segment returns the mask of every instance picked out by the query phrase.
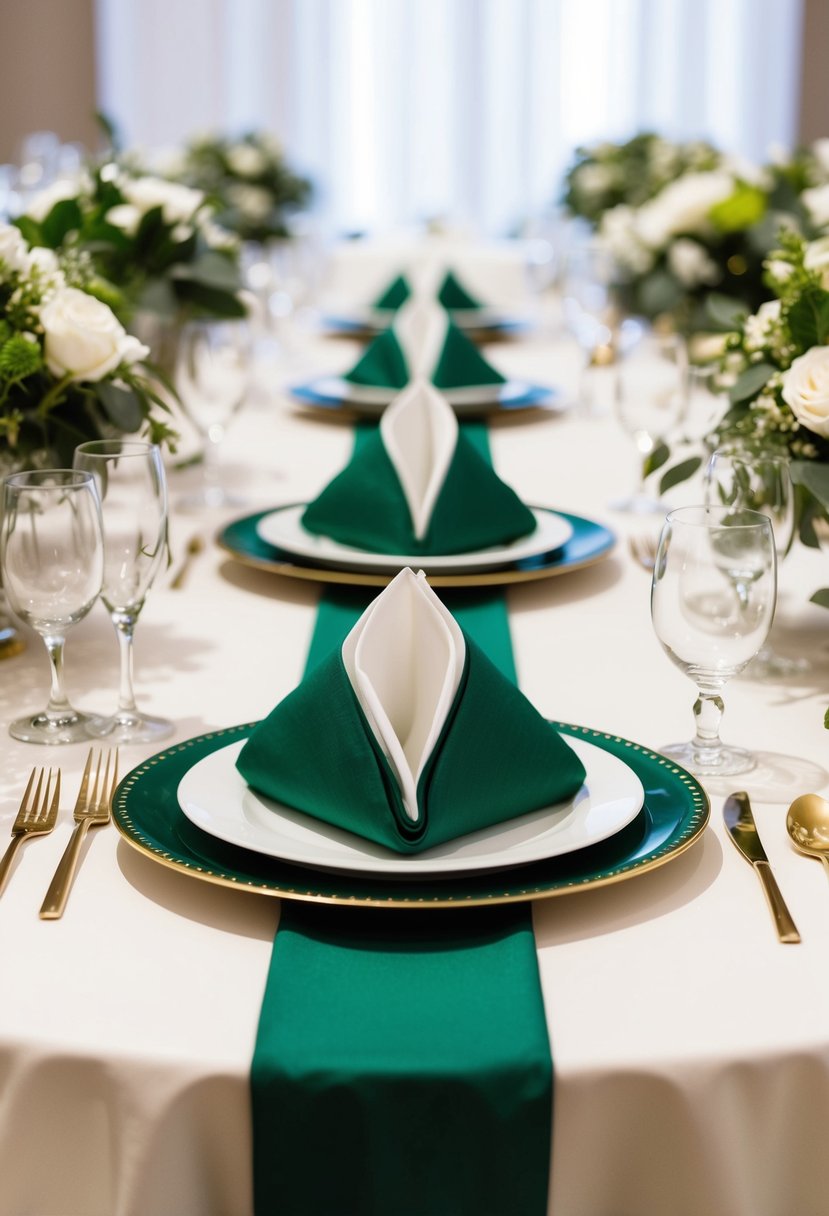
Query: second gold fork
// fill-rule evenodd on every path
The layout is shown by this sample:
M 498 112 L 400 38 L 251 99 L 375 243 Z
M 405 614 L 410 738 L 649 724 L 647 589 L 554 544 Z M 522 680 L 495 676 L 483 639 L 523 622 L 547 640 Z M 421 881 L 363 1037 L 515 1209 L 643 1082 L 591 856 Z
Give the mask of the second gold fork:
M 75 828 L 57 868 L 39 913 L 41 919 L 58 919 L 63 913 L 74 878 L 82 845 L 88 829 L 93 826 L 103 826 L 111 821 L 111 800 L 117 781 L 118 751 L 108 751 L 104 762 L 104 752 L 99 753 L 93 778 L 92 769 L 94 750 L 90 748 L 73 814 Z

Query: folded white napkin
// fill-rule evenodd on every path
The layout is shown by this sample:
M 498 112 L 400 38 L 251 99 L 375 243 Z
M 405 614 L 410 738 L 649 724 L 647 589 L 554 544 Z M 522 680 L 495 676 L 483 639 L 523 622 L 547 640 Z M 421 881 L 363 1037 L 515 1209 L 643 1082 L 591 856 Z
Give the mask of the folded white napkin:
M 393 329 L 406 359 L 411 379 L 420 378 L 429 380 L 441 353 L 450 319 L 446 311 L 433 299 L 414 294 L 399 310 L 394 322 Z
M 458 423 L 454 412 L 444 397 L 425 380 L 416 380 L 393 400 L 381 416 L 380 433 L 384 446 L 396 472 L 410 512 L 414 534 L 421 541 L 427 533 L 434 508 L 450 467 L 457 446 Z
M 406 813 L 413 820 L 418 820 L 417 785 L 423 769 L 434 748 L 458 690 L 466 656 L 465 640 L 459 626 L 426 582 L 425 575 L 404 568 L 369 607 L 343 642 L 342 657 L 350 683 L 366 718 L 397 779 Z

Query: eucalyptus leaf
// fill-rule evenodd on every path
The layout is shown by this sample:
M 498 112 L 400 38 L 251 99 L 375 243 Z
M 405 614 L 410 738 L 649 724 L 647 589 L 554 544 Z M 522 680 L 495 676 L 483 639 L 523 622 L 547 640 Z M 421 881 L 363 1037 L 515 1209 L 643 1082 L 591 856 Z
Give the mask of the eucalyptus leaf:
M 643 475 L 647 477 L 654 473 L 666 463 L 670 456 L 670 448 L 662 441 L 652 450 L 646 458 L 643 464 Z
M 822 588 L 815 592 L 810 598 L 810 602 L 814 603 L 819 606 L 825 608 L 829 608 L 829 588 Z M 829 729 L 829 710 L 827 710 L 824 720 L 824 725 Z
M 788 322 L 791 333 L 796 343 L 805 350 L 818 345 L 824 345 L 829 337 L 829 292 L 819 288 L 815 288 L 805 292 L 791 307 L 788 314 Z
M 40 225 L 30 217 L 25 215 L 20 215 L 12 222 L 19 230 L 30 247 L 39 246 L 44 243 L 44 239 L 42 235 Z
M 96 394 L 111 422 L 120 430 L 126 432 L 135 432 L 140 428 L 144 415 L 140 399 L 134 390 L 120 387 L 108 382 L 100 382 L 96 389 Z
M 165 279 L 154 279 L 147 283 L 140 293 L 137 302 L 137 311 L 146 311 L 165 319 L 172 319 L 176 316 L 179 306 L 177 298 L 170 284 Z
M 705 304 L 706 313 L 709 318 L 719 330 L 728 332 L 740 330 L 749 313 L 748 308 L 741 301 L 717 292 L 712 292 L 707 296 Z
M 829 465 L 813 461 L 792 461 L 790 465 L 791 478 L 794 484 L 805 487 L 823 507 L 829 509 Z
M 246 306 L 232 291 L 217 288 L 185 278 L 176 278 L 175 287 L 179 301 L 201 308 L 213 315 L 224 318 L 245 318 L 248 314 Z
M 664 493 L 688 479 L 699 469 L 703 461 L 702 456 L 693 456 L 672 467 L 663 476 L 660 482 L 660 493 Z
M 230 291 L 236 291 L 241 286 L 237 269 L 233 262 L 223 255 L 212 252 L 206 252 L 190 263 L 177 266 L 172 270 L 172 277 L 181 280 L 185 279 L 211 287 L 220 288 Z
M 66 199 L 56 202 L 41 224 L 42 237 L 48 247 L 56 249 L 63 243 L 69 232 L 81 229 L 83 220 L 80 207 L 76 199 Z
M 767 382 L 775 370 L 773 365 L 765 363 L 758 363 L 752 365 L 743 372 L 729 391 L 729 398 L 733 404 L 755 397 Z

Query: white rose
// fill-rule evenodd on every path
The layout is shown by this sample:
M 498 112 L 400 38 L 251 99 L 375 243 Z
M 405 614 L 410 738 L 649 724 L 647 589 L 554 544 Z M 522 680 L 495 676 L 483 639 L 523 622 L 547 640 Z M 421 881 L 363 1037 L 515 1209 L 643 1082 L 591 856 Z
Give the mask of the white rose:
M 125 203 L 111 207 L 105 214 L 105 218 L 108 223 L 124 232 L 128 236 L 134 235 L 138 228 L 143 213 L 133 204 Z
M 804 258 L 804 264 L 805 268 L 821 274 L 821 285 L 825 288 L 829 288 L 829 236 L 817 239 L 806 246 Z
M 727 172 L 687 173 L 667 186 L 653 199 L 639 208 L 636 225 L 638 235 L 645 244 L 654 249 L 664 248 L 672 236 L 700 231 L 707 226 L 709 214 L 713 207 L 733 194 L 735 187 L 734 179 Z
M 163 220 L 170 224 L 191 220 L 195 213 L 204 203 L 205 197 L 203 192 L 180 184 L 153 177 L 142 177 L 123 181 L 121 191 L 127 202 L 133 205 L 142 215 L 155 207 L 161 207 Z
M 804 190 L 801 196 L 802 201 L 808 212 L 811 220 L 816 227 L 823 227 L 829 224 L 829 184 Z
M 810 349 L 803 355 L 794 360 L 790 368 L 784 374 L 782 380 L 782 396 L 798 420 L 811 431 L 824 437 L 829 437 L 829 347 L 819 346 Z
M 89 184 L 87 179 L 63 179 L 56 181 L 33 196 L 27 205 L 25 214 L 38 223 L 42 223 L 57 203 L 69 199 L 75 199 L 87 189 Z
M 667 257 L 669 268 L 682 285 L 689 289 L 704 284 L 713 284 L 719 281 L 721 273 L 715 262 L 711 259 L 702 245 L 687 238 L 679 238 L 670 245 Z
M 29 266 L 29 253 L 27 245 L 20 231 L 12 225 L 0 223 L 0 277 L 2 277 L 2 270 L 9 272 L 25 272 Z
M 604 213 L 599 229 L 599 242 L 622 268 L 635 274 L 644 274 L 651 269 L 654 260 L 652 252 L 642 244 L 635 231 L 636 215 L 634 210 L 623 203 Z
M 261 174 L 267 167 L 267 159 L 260 150 L 250 144 L 242 143 L 229 148 L 227 152 L 227 161 L 230 168 L 234 173 L 242 177 L 255 177 Z
M 268 190 L 260 186 L 237 184 L 228 188 L 228 197 L 232 203 L 242 215 L 253 222 L 264 221 L 270 214 L 272 206 L 272 199 Z
M 67 287 L 56 293 L 39 311 L 45 337 L 44 354 L 48 369 L 59 378 L 69 373 L 74 381 L 99 381 L 121 364 L 132 364 L 149 355 L 149 348 L 127 333 L 107 305 L 79 289 Z

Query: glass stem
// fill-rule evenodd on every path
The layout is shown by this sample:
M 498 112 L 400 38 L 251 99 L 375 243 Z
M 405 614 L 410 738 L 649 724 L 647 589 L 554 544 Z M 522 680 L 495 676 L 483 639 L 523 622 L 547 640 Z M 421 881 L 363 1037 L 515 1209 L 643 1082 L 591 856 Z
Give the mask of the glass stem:
M 698 697 L 694 706 L 694 712 L 696 731 L 692 746 L 697 762 L 711 763 L 719 755 L 722 746 L 719 734 L 720 726 L 724 710 L 724 703 L 718 691 L 698 689 Z
M 47 718 L 54 719 L 65 719 L 74 713 L 64 690 L 63 655 L 65 640 L 64 636 L 54 635 L 48 635 L 43 637 L 49 659 L 51 682 L 49 701 L 45 713 Z
M 137 712 L 133 684 L 133 640 L 134 630 L 140 608 L 133 611 L 115 611 L 110 614 L 116 630 L 119 644 L 120 664 L 119 698 L 118 705 L 119 712 L 133 713 Z
M 219 424 L 214 424 L 209 429 L 207 443 L 205 448 L 203 466 L 203 480 L 205 488 L 208 492 L 218 489 L 220 481 L 219 447 L 224 437 L 224 427 Z
M 655 445 L 653 440 L 647 433 L 639 432 L 636 437 L 636 445 L 639 456 L 638 469 L 638 474 L 637 495 L 641 497 L 646 497 L 646 471 L 645 473 L 646 462 L 653 450 Z

